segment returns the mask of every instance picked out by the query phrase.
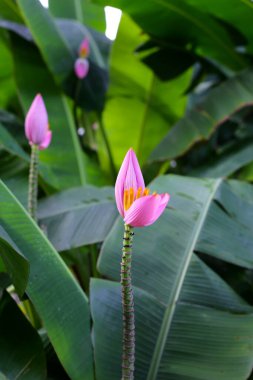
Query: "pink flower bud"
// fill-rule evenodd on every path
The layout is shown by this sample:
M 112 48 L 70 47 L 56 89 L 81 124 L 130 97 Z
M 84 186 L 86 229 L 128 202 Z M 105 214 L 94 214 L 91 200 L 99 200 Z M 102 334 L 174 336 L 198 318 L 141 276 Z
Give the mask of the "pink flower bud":
M 25 134 L 30 144 L 37 145 L 40 150 L 46 149 L 49 145 L 52 137 L 52 133 L 49 129 L 48 116 L 46 108 L 41 94 L 37 94 L 32 103 L 29 109 L 25 119 Z
M 79 58 L 75 61 L 75 65 L 74 67 L 76 76 L 80 79 L 82 79 L 87 76 L 89 69 L 89 63 L 87 59 L 83 58 Z
M 84 38 L 80 45 L 79 50 L 79 57 L 81 58 L 85 58 L 89 55 L 90 51 L 89 42 L 88 38 Z
M 119 212 L 123 218 L 125 223 L 130 225 L 133 227 L 141 227 L 151 225 L 160 217 L 168 203 L 170 198 L 169 194 L 156 194 L 158 193 L 149 194 L 149 189 L 145 188 L 143 176 L 136 156 L 133 150 L 131 148 L 127 153 L 121 166 L 115 185 L 115 194 L 116 202 Z

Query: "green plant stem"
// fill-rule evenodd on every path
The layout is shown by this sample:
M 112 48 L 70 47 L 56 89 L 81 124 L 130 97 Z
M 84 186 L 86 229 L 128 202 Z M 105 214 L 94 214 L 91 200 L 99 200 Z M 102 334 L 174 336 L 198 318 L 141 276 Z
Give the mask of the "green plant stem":
M 121 269 L 121 277 L 122 299 L 123 323 L 123 343 L 122 366 L 122 380 L 133 380 L 134 378 L 135 347 L 135 328 L 134 305 L 133 291 L 132 287 L 131 276 L 132 245 L 133 235 L 134 235 L 132 226 L 125 224 L 125 228 L 124 233 L 122 254 Z
M 37 221 L 37 206 L 38 184 L 38 165 L 39 161 L 38 152 L 38 146 L 33 144 L 31 148 L 31 154 L 30 167 L 29 178 L 28 199 L 28 211 L 31 217 L 36 221 Z
M 28 198 L 28 211 L 31 217 L 37 222 L 37 207 L 38 185 L 38 176 L 39 154 L 38 145 L 33 144 L 31 147 L 30 172 L 29 170 Z M 32 324 L 35 328 L 40 327 L 40 321 L 38 316 L 32 304 L 28 298 L 23 304 L 26 314 Z

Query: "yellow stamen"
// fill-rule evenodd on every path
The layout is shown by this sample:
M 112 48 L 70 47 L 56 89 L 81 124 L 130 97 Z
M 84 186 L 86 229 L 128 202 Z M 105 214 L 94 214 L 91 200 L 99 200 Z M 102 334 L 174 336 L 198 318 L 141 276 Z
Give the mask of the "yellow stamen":
M 128 202 L 128 195 L 129 191 L 128 190 L 124 190 L 124 200 L 123 198 L 124 204 L 124 210 L 127 210 Z
M 124 203 L 124 210 L 127 211 L 131 206 L 136 199 L 149 195 L 150 190 L 147 188 L 146 188 L 143 190 L 140 186 L 135 193 L 133 188 L 128 189 L 124 190 L 123 205 Z
M 156 190 L 155 193 L 154 191 L 152 195 L 155 195 L 153 196 L 157 195 L 157 194 Z
M 128 207 L 129 209 L 132 204 L 134 200 L 134 192 L 133 188 L 130 188 L 129 193 L 129 205 Z
M 141 197 L 142 193 L 142 187 L 139 187 L 137 191 L 136 198 L 137 199 Z

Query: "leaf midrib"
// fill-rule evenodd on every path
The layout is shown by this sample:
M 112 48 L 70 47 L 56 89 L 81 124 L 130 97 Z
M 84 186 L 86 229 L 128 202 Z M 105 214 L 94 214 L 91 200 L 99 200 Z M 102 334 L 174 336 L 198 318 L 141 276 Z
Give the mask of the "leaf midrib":
M 174 292 L 171 296 L 171 301 L 169 305 L 167 305 L 166 309 L 154 351 L 150 364 L 149 371 L 146 380 L 155 380 L 157 376 L 168 335 L 171 327 L 176 307 L 181 291 L 188 268 L 190 264 L 193 253 L 200 234 L 210 207 L 212 201 L 222 181 L 221 177 L 215 181 L 213 188 L 208 198 L 202 213 L 199 218 L 198 222 L 193 230 L 192 235 L 186 250 L 188 254 L 185 258 L 179 274 L 176 279 L 176 284 L 174 288 Z
M 81 23 L 83 24 L 83 20 L 82 7 L 80 0 L 74 0 L 74 6 L 76 15 L 76 19 Z

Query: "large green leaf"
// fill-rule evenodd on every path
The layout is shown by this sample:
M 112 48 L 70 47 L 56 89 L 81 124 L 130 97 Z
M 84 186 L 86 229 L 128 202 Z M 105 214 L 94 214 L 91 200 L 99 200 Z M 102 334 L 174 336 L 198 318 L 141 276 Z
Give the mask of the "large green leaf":
M 22 103 L 24 110 L 24 114 L 28 110 L 36 93 L 41 92 L 44 99 L 48 111 L 50 124 L 53 133 L 52 142 L 49 148 L 40 152 L 40 164 L 41 173 L 44 179 L 56 188 L 60 189 L 82 184 L 85 182 L 85 175 L 83 153 L 81 149 L 75 129 L 73 118 L 66 99 L 59 91 L 54 83 L 53 79 L 45 67 L 41 59 L 39 54 L 30 43 L 26 42 L 22 39 L 13 36 L 13 47 L 17 85 L 20 93 Z M 31 80 L 31 72 L 34 74 Z
M 232 263 L 250 268 L 253 268 L 253 245 L 252 232 L 246 220 L 253 218 L 253 208 L 251 203 L 241 198 L 231 185 L 219 179 L 215 180 L 207 179 L 203 180 L 176 176 L 159 177 L 150 187 L 161 193 L 167 191 L 171 194 L 171 202 L 160 219 L 153 225 L 144 229 L 136 229 L 134 245 L 133 270 L 133 284 L 147 293 L 149 297 L 155 297 L 162 306 L 161 315 L 157 320 L 147 318 L 147 325 L 156 327 L 156 332 L 152 329 L 153 338 L 149 342 L 149 346 L 140 345 L 140 355 L 144 355 L 147 365 L 142 367 L 143 357 L 139 356 L 138 378 L 151 380 L 160 379 L 185 379 L 189 377 L 195 379 L 246 379 L 252 367 L 252 335 L 247 342 L 247 333 L 243 326 L 247 326 L 248 333 L 253 323 L 252 315 L 245 316 L 245 325 L 241 321 L 242 316 L 231 315 L 231 308 L 235 313 L 243 313 L 243 304 L 235 294 L 203 263 L 194 255 L 195 251 L 211 255 Z M 113 228 L 104 243 L 99 261 L 99 271 L 110 279 L 119 280 L 123 225 L 119 221 Z M 235 331 L 240 335 L 248 348 L 248 352 L 244 351 L 246 345 L 237 343 Z M 107 375 L 102 370 L 100 379 L 105 379 Z M 118 378 L 111 372 L 111 379 Z M 105 366 L 100 354 L 101 366 Z M 105 346 L 101 342 L 101 351 Z M 108 353 L 108 364 L 111 352 Z M 142 310 L 141 316 L 146 315 Z M 95 347 L 95 352 L 100 349 Z
M 8 293 L 6 291 L 1 298 L 0 303 L 0 377 L 4 375 L 3 379 L 16 380 L 44 380 L 46 377 L 46 361 L 42 343 L 40 338 L 36 331 L 32 327 Z
M 16 156 L 7 153 L 6 150 L 0 150 L 0 159 L 1 163 L 0 170 L 0 178 L 3 180 L 10 179 L 14 177 L 15 176 L 19 176 L 27 167 L 27 163 Z
M 102 242 L 108 234 L 118 214 L 115 204 L 113 188 L 97 188 L 93 186 L 86 186 L 65 191 L 52 196 L 40 201 L 39 205 L 38 214 L 40 224 L 46 232 L 49 239 L 59 252 L 84 245 Z
M 21 132 L 21 140 L 25 140 L 23 126 L 21 127 L 13 115 L 3 111 L 0 111 L 0 119 L 5 124 L 0 123 L 0 147 L 1 165 L 0 176 L 11 189 L 18 198 L 23 204 L 27 204 L 28 190 L 28 174 L 29 156 L 22 148 L 14 137 L 18 135 L 18 140 L 20 137 L 20 132 Z M 20 131 L 20 127 L 23 129 Z
M 0 237 L 0 255 L 9 274 L 12 280 L 16 290 L 19 296 L 22 297 L 25 291 L 27 285 L 29 273 L 29 263 L 25 257 L 14 249 L 7 241 Z M 5 235 L 0 227 L 0 235 L 5 237 Z
M 184 154 L 194 144 L 202 140 L 207 140 L 219 125 L 225 121 L 234 113 L 244 107 L 252 104 L 253 71 L 248 70 L 232 78 L 210 91 L 206 98 L 192 110 L 173 127 L 162 141 L 154 150 L 150 156 L 150 161 L 161 161 L 171 159 Z
M 60 0 L 49 0 L 49 8 L 53 15 L 57 17 L 69 19 L 75 19 L 82 23 L 102 32 L 104 32 L 106 27 L 105 22 L 105 13 L 103 7 L 97 5 L 92 3 L 87 0 L 65 0 L 64 3 Z
M 43 322 L 52 343 L 58 356 L 71 379 L 78 380 L 84 378 L 88 380 L 93 378 L 93 365 L 91 344 L 90 337 L 90 321 L 88 301 L 85 295 L 70 272 L 38 226 L 37 226 L 24 209 L 6 187 L 2 182 L 0 185 L 0 223 L 11 239 L 23 255 L 30 263 L 30 274 L 27 288 L 27 292 Z
M 79 84 L 79 94 L 78 101 L 84 108 L 91 109 L 97 109 L 101 110 L 103 108 L 104 96 L 107 85 L 107 73 L 105 69 L 105 64 L 98 47 L 91 33 L 83 25 L 79 24 L 79 30 L 78 39 L 75 39 L 75 44 L 70 44 L 69 40 L 54 20 L 49 11 L 42 6 L 39 1 L 29 3 L 23 0 L 18 0 L 19 7 L 27 25 L 41 53 L 51 72 L 58 82 L 61 83 L 66 92 L 74 98 L 77 98 L 77 81 Z M 91 52 L 89 58 L 91 63 L 88 75 L 84 80 L 78 82 L 74 72 L 74 64 L 75 60 L 78 56 L 78 47 L 84 36 L 84 32 L 89 39 Z M 69 30 L 66 30 L 66 34 L 71 33 L 72 25 Z M 97 91 L 97 97 L 94 96 L 94 87 Z
M 143 163 L 154 148 L 162 139 L 176 120 L 183 115 L 185 109 L 186 99 L 183 95 L 189 82 L 191 73 L 189 72 L 173 81 L 165 83 L 156 78 L 152 71 L 143 64 L 134 52 L 138 44 L 146 38 L 141 35 L 141 30 L 128 16 L 124 15 L 121 20 L 117 38 L 113 46 L 110 65 L 111 73 L 111 81 L 105 109 L 103 113 L 103 120 L 112 152 L 113 157 L 116 165 L 120 166 L 123 157 L 131 145 L 133 147 Z M 101 156 L 102 165 L 109 165 L 106 150 Z
M 235 193 L 240 200 L 240 198 L 244 201 L 251 204 L 253 203 L 253 188 L 252 184 L 249 183 L 236 180 L 230 180 L 229 183 L 231 190 L 232 188 L 233 193 Z
M 144 31 L 152 36 L 160 45 L 165 46 L 172 45 L 176 47 L 181 47 L 187 51 L 196 51 L 199 55 L 208 57 L 222 63 L 235 70 L 245 67 L 245 63 L 236 51 L 228 33 L 214 18 L 192 6 L 186 1 L 182 1 L 176 3 L 172 0 L 146 0 L 145 3 L 136 1 L 114 0 L 107 1 L 103 0 L 95 0 L 100 4 L 111 5 L 121 9 L 130 15 L 140 26 Z
M 253 320 L 252 309 L 243 304 L 221 279 L 202 263 L 194 260 L 190 268 L 186 284 L 183 289 L 184 297 L 178 300 L 173 321 L 169 327 L 169 334 L 167 338 L 168 315 L 172 305 L 166 305 L 147 292 L 138 288 L 134 288 L 135 302 L 136 334 L 136 364 L 135 377 L 139 380 L 193 380 L 200 379 L 207 380 L 211 379 L 228 380 L 245 380 L 251 371 L 252 365 L 252 328 Z M 122 335 L 121 308 L 121 292 L 119 284 L 103 280 L 92 280 L 91 287 L 91 307 L 94 324 L 94 335 L 96 370 L 97 380 L 116 380 L 120 378 L 121 349 Z M 154 361 L 154 349 L 160 351 L 161 357 L 158 361 Z M 168 288 L 168 294 L 172 289 Z
M 247 48 L 252 54 L 253 50 L 253 28 L 251 24 L 252 17 L 253 13 L 253 5 L 251 1 L 247 1 L 241 0 L 242 1 L 232 0 L 215 0 L 211 2 L 207 0 L 187 0 L 188 3 L 200 10 L 205 11 L 214 16 L 229 23 L 238 29 L 247 39 Z
M 21 202 L 22 204 L 26 205 L 28 196 L 28 171 L 29 157 L 6 128 L 0 124 L 0 155 L 1 165 L 0 176 L 4 181 L 11 189 Z
M 52 13 L 57 17 L 75 19 L 82 23 L 83 21 L 83 7 L 87 0 L 83 1 L 77 0 L 71 1 L 73 0 L 67 0 L 63 3 L 58 0 L 54 1 L 56 0 L 51 1 L 51 0 L 49 2 L 49 8 Z
M 0 107 L 4 108 L 8 106 L 10 99 L 14 96 L 15 92 L 15 86 L 13 76 L 13 61 L 11 52 L 7 40 L 6 36 L 3 31 L 0 31 L 0 83 L 1 87 L 0 100 Z M 2 5 L 1 8 L 2 10 Z
M 25 208 L 27 207 L 28 197 L 28 169 L 17 174 L 16 175 L 4 180 L 3 181 L 13 193 Z
M 4 149 L 10 153 L 17 156 L 26 161 L 29 162 L 29 157 L 20 146 L 12 136 L 3 125 L 2 126 L 0 122 L 0 149 Z
M 0 380 L 11 380 L 9 379 L 8 379 L 5 375 L 0 372 Z
M 15 22 L 22 22 L 22 18 L 19 10 L 15 3 L 11 0 L 3 0 L 1 3 L 0 13 L 1 17 L 2 18 L 14 21 Z
M 51 71 L 55 76 L 59 82 L 64 81 L 69 73 L 72 69 L 72 65 L 74 58 L 71 51 L 67 45 L 49 13 L 38 1 L 33 2 L 28 4 L 27 1 L 19 0 L 17 3 L 26 23 L 29 28 L 47 63 Z
M 253 138 L 248 138 L 248 139 L 234 144 L 230 144 L 229 148 L 224 150 L 223 152 L 214 159 L 211 160 L 208 164 L 202 165 L 195 169 L 188 174 L 195 176 L 207 177 L 211 178 L 222 177 L 228 176 L 247 164 L 253 161 L 252 153 L 253 143 Z
M 198 242 L 196 250 L 210 254 L 214 256 L 247 268 L 252 268 L 252 257 L 251 249 L 252 243 L 251 239 L 252 233 L 252 224 L 251 222 L 253 214 L 252 191 L 253 187 L 249 184 L 237 181 L 227 181 L 221 186 L 216 194 L 215 199 L 210 209 L 210 213 L 206 221 Z

